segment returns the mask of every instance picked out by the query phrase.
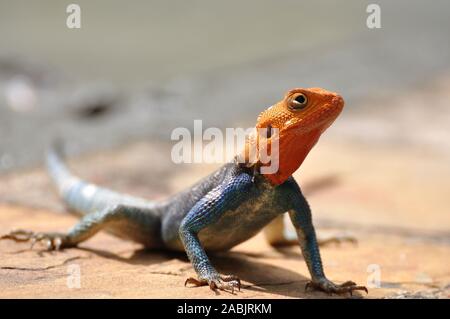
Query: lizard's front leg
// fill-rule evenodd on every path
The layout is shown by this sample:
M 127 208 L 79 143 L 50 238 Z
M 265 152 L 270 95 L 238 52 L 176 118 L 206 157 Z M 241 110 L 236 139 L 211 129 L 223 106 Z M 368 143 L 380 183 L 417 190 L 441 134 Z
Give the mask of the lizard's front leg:
M 297 233 L 299 244 L 311 275 L 311 282 L 306 285 L 305 290 L 310 287 L 316 289 L 329 293 L 337 293 L 339 294 L 349 292 L 351 295 L 354 290 L 363 290 L 368 292 L 366 287 L 357 285 L 353 281 L 348 281 L 342 284 L 336 284 L 326 278 L 324 273 L 317 239 L 314 227 L 312 222 L 311 211 L 308 204 L 295 180 L 291 179 L 286 184 L 288 189 L 286 194 L 288 198 L 289 208 L 289 215 Z
M 198 279 L 191 277 L 185 281 L 185 285 L 189 284 L 193 284 L 196 286 L 201 286 L 208 285 L 213 291 L 217 288 L 223 290 L 231 290 L 232 293 L 236 287 L 240 291 L 240 279 L 236 276 L 231 275 L 225 276 L 221 276 L 212 265 L 200 243 L 197 234 L 184 228 L 180 233 L 182 240 L 189 258 L 198 276 Z
M 190 278 L 186 280 L 185 285 L 189 283 L 199 286 L 208 285 L 213 291 L 217 288 L 223 290 L 231 290 L 233 293 L 235 288 L 240 289 L 240 281 L 238 277 L 231 275 L 225 276 L 221 276 L 212 265 L 203 248 L 198 237 L 200 231 L 220 218 L 221 214 L 239 204 L 245 196 L 247 187 L 252 184 L 251 177 L 245 173 L 231 178 L 208 193 L 200 200 L 196 204 L 186 216 L 183 220 L 179 229 L 179 235 L 189 258 L 198 276 L 198 279 Z

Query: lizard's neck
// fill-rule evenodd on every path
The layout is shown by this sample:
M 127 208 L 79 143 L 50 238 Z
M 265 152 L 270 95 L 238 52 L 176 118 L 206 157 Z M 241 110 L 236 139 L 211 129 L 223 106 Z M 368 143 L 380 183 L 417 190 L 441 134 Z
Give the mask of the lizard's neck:
M 279 156 L 275 156 L 275 152 L 271 154 L 271 163 L 266 165 L 259 162 L 255 164 L 258 171 L 261 171 L 261 167 L 264 166 L 273 165 L 274 161 L 278 161 L 278 168 L 275 173 L 265 174 L 261 172 L 264 177 L 273 185 L 279 185 L 286 181 L 301 165 L 310 151 L 317 142 L 323 130 L 317 129 L 303 134 L 299 136 L 297 135 L 288 135 L 280 137 L 279 142 Z

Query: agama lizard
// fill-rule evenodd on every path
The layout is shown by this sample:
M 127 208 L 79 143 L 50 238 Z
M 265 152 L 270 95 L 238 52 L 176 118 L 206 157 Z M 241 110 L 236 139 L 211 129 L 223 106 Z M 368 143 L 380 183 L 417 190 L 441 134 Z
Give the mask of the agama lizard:
M 264 139 L 269 148 L 277 138 L 279 149 L 279 169 L 274 173 L 261 173 L 266 164 L 259 159 L 260 138 L 249 138 L 243 151 L 234 159 L 188 189 L 160 202 L 150 201 L 121 194 L 87 183 L 72 175 L 63 163 L 57 151 L 53 150 L 48 153 L 47 163 L 50 174 L 69 208 L 81 214 L 81 219 L 68 233 L 37 233 L 21 230 L 14 231 L 0 238 L 18 241 L 46 242 L 49 250 L 73 247 L 88 239 L 103 229 L 119 237 L 138 242 L 148 248 L 185 251 L 199 278 L 188 278 L 185 282 L 196 286 L 209 285 L 211 289 L 233 290 L 240 287 L 240 279 L 233 275 L 222 276 L 212 265 L 205 251 L 228 250 L 254 236 L 266 226 L 269 242 L 274 246 L 284 240 L 279 228 L 282 215 L 287 211 L 297 232 L 298 241 L 312 279 L 306 286 L 330 293 L 341 293 L 367 289 L 350 281 L 337 285 L 325 277 L 318 242 L 312 220 L 310 208 L 292 174 L 298 169 L 323 132 L 330 126 L 343 109 L 344 101 L 340 95 L 318 88 L 289 90 L 282 100 L 261 113 L 257 120 L 256 129 L 265 128 L 268 132 Z M 250 151 L 256 149 L 256 161 L 248 160 Z M 277 130 L 278 134 L 272 136 L 272 130 Z

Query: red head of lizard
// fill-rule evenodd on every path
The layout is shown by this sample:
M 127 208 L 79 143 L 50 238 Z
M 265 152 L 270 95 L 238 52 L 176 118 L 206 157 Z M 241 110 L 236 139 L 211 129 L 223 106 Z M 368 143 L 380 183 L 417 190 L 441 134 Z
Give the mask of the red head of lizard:
M 311 149 L 317 142 L 320 136 L 333 122 L 343 109 L 344 102 L 341 96 L 336 93 L 330 92 L 320 88 L 296 88 L 287 92 L 283 99 L 260 114 L 257 121 L 255 133 L 250 135 L 246 143 L 244 150 L 239 159 L 248 166 L 253 166 L 259 168 L 270 165 L 274 160 L 278 161 L 277 170 L 272 173 L 262 173 L 272 184 L 277 185 L 282 183 L 298 169 Z M 261 161 L 263 151 L 270 158 L 270 162 Z M 254 154 L 255 160 L 249 162 L 250 154 Z M 266 132 L 261 135 L 261 131 Z

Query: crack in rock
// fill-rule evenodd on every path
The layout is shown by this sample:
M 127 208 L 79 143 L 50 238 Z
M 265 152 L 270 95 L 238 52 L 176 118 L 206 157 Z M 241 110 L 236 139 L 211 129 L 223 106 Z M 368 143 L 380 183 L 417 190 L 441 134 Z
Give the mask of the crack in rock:
M 179 276 L 183 276 L 181 275 L 183 274 L 174 272 L 168 271 L 169 272 L 157 271 L 151 271 L 147 273 L 154 274 L 162 275 Z
M 8 266 L 4 266 L 0 267 L 0 269 L 5 270 L 11 270 L 30 271 L 44 271 L 52 269 L 63 266 L 72 261 L 80 259 L 85 259 L 85 257 L 77 256 L 66 259 L 64 262 L 63 262 L 60 264 L 52 265 L 45 267 L 32 268 L 22 267 Z

